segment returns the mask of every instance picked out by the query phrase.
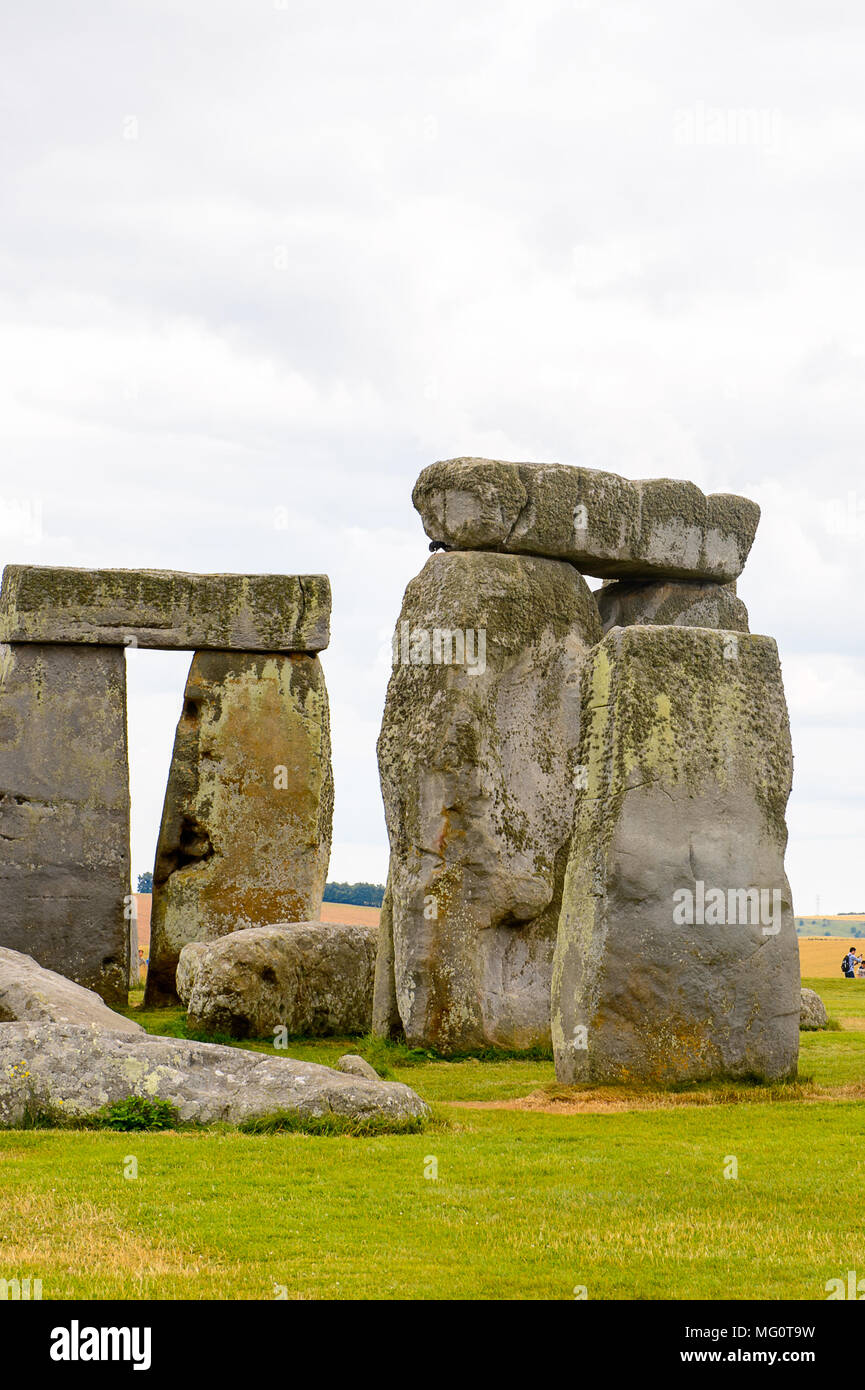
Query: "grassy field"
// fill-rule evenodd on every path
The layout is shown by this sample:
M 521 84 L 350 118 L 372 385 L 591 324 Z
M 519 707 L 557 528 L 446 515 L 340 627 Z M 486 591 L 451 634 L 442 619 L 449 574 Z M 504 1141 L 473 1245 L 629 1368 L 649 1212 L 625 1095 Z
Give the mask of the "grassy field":
M 229 1132 L 142 1134 L 24 1131 L 0 1133 L 0 1277 L 41 1277 L 44 1298 L 540 1298 L 569 1299 L 583 1286 L 589 1298 L 825 1299 L 825 1281 L 865 1267 L 865 1230 L 858 1196 L 865 1188 L 865 983 L 812 979 L 840 1028 L 802 1036 L 801 1083 L 790 1088 L 708 1087 L 650 1095 L 607 1088 L 577 1094 L 556 1088 L 551 1061 L 441 1062 L 353 1039 L 297 1042 L 289 1054 L 327 1063 L 351 1047 L 433 1102 L 435 1119 L 426 1134 L 362 1139 L 285 1134 L 254 1136 Z M 181 1013 L 136 1014 L 152 1031 L 182 1032 Z

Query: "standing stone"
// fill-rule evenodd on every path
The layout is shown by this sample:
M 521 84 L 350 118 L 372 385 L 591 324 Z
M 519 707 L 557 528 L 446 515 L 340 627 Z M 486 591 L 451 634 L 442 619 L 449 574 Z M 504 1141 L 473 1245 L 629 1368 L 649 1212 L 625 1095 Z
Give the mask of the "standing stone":
M 463 552 L 433 555 L 407 589 L 394 641 L 394 661 L 379 744 L 379 763 L 391 852 L 392 915 L 383 910 L 375 1014 L 376 1031 L 393 1032 L 394 999 L 409 1045 L 432 1046 L 445 1053 L 493 1045 L 517 1049 L 550 1043 L 550 979 L 563 872 L 578 780 L 579 676 L 587 648 L 601 637 L 597 608 L 585 582 L 572 565 L 533 557 Z
M 28 955 L 40 964 L 96 992 L 110 1005 L 126 1005 L 128 978 L 127 920 L 124 913 L 130 899 L 129 805 L 126 715 L 125 655 L 121 648 L 94 645 L 86 647 L 34 644 L 0 645 L 0 945 Z
M 636 1081 L 658 1084 L 717 1077 L 783 1080 L 796 1074 L 800 1001 L 798 954 L 789 887 L 784 873 L 785 813 L 793 771 L 788 721 L 776 645 L 770 638 L 671 626 L 637 626 L 612 630 L 597 648 L 584 676 L 581 759 L 588 767 L 587 788 L 578 798 L 574 835 L 565 883 L 553 981 L 553 1036 L 557 1076 L 562 1083 Z
M 601 577 L 694 579 L 724 583 L 739 576 L 750 550 L 761 511 L 757 503 L 732 494 L 705 494 L 691 482 L 663 479 L 631 481 L 611 473 L 557 464 L 519 463 L 473 458 L 458 458 L 434 463 L 421 472 L 412 497 L 430 539 L 455 549 L 493 550 L 569 560 L 583 572 Z
M 180 952 L 187 943 L 212 940 L 241 929 L 270 923 L 311 920 L 319 916 L 329 860 L 333 801 L 328 700 L 322 667 L 314 654 L 243 654 L 199 651 L 192 662 L 177 731 L 154 869 L 150 962 L 146 992 L 148 1005 L 176 1000 L 175 973 Z
M 135 906 L 136 901 L 135 896 L 131 895 L 132 899 L 127 912 L 127 928 L 126 951 L 128 983 L 129 990 L 140 989 L 139 942 L 137 918 Z
M 375 970 L 372 1020 L 372 1031 L 379 1036 L 391 1039 L 399 1038 L 403 1031 L 396 994 L 393 933 L 393 900 L 390 869 L 389 871 L 381 911 Z
M 674 581 L 660 581 L 651 583 L 632 581 L 614 581 L 604 585 L 595 595 L 605 634 L 613 627 L 640 624 L 690 626 L 748 632 L 748 614 L 744 603 L 736 596 L 735 585 Z

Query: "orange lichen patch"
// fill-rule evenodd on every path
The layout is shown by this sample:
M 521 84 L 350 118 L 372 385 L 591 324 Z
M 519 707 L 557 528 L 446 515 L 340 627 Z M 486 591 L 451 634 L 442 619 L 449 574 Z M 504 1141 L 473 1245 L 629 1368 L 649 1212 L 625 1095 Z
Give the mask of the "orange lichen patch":
M 184 711 L 178 726 L 155 863 L 148 1003 L 155 1004 L 174 994 L 174 972 L 181 949 L 191 940 L 212 940 L 247 926 L 315 919 L 320 907 L 329 856 L 333 800 L 328 702 L 323 672 L 316 656 L 206 651 L 195 654 L 186 687 Z

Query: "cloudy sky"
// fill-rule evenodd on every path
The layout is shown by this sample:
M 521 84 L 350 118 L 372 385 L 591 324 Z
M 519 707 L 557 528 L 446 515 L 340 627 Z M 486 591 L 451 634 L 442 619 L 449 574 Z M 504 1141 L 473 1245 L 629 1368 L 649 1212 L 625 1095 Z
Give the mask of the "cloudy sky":
M 405 584 L 424 562 L 428 544 L 410 502 L 411 484 L 425 463 L 460 454 L 575 463 L 641 477 L 667 475 L 756 497 L 764 515 L 740 588 L 755 630 L 778 637 L 793 725 L 795 764 L 788 863 L 797 912 L 865 910 L 865 675 L 861 565 L 865 549 L 863 224 L 865 209 L 865 16 L 859 0 L 638 0 L 532 0 L 148 0 L 144 2 L 4 6 L 0 205 L 0 560 L 94 566 L 330 573 L 334 592 L 333 642 L 324 659 L 331 697 L 337 797 L 331 877 L 383 879 L 387 855 L 374 752 L 388 670 L 387 645 Z M 129 661 L 134 870 L 150 867 L 188 654 L 134 653 Z

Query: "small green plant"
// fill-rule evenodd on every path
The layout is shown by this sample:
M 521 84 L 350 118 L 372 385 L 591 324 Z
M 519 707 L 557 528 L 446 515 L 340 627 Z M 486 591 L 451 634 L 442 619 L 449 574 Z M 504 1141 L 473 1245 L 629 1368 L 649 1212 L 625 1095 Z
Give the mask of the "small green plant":
M 132 1095 L 124 1099 L 105 1106 L 98 1112 L 96 1118 L 101 1128 L 123 1131 L 157 1131 L 177 1128 L 179 1124 L 179 1114 L 172 1102 Z
M 16 1127 L 22 1130 L 45 1129 L 68 1129 L 76 1127 L 75 1121 L 64 1115 L 60 1108 L 50 1106 L 30 1100 L 26 1104 Z

